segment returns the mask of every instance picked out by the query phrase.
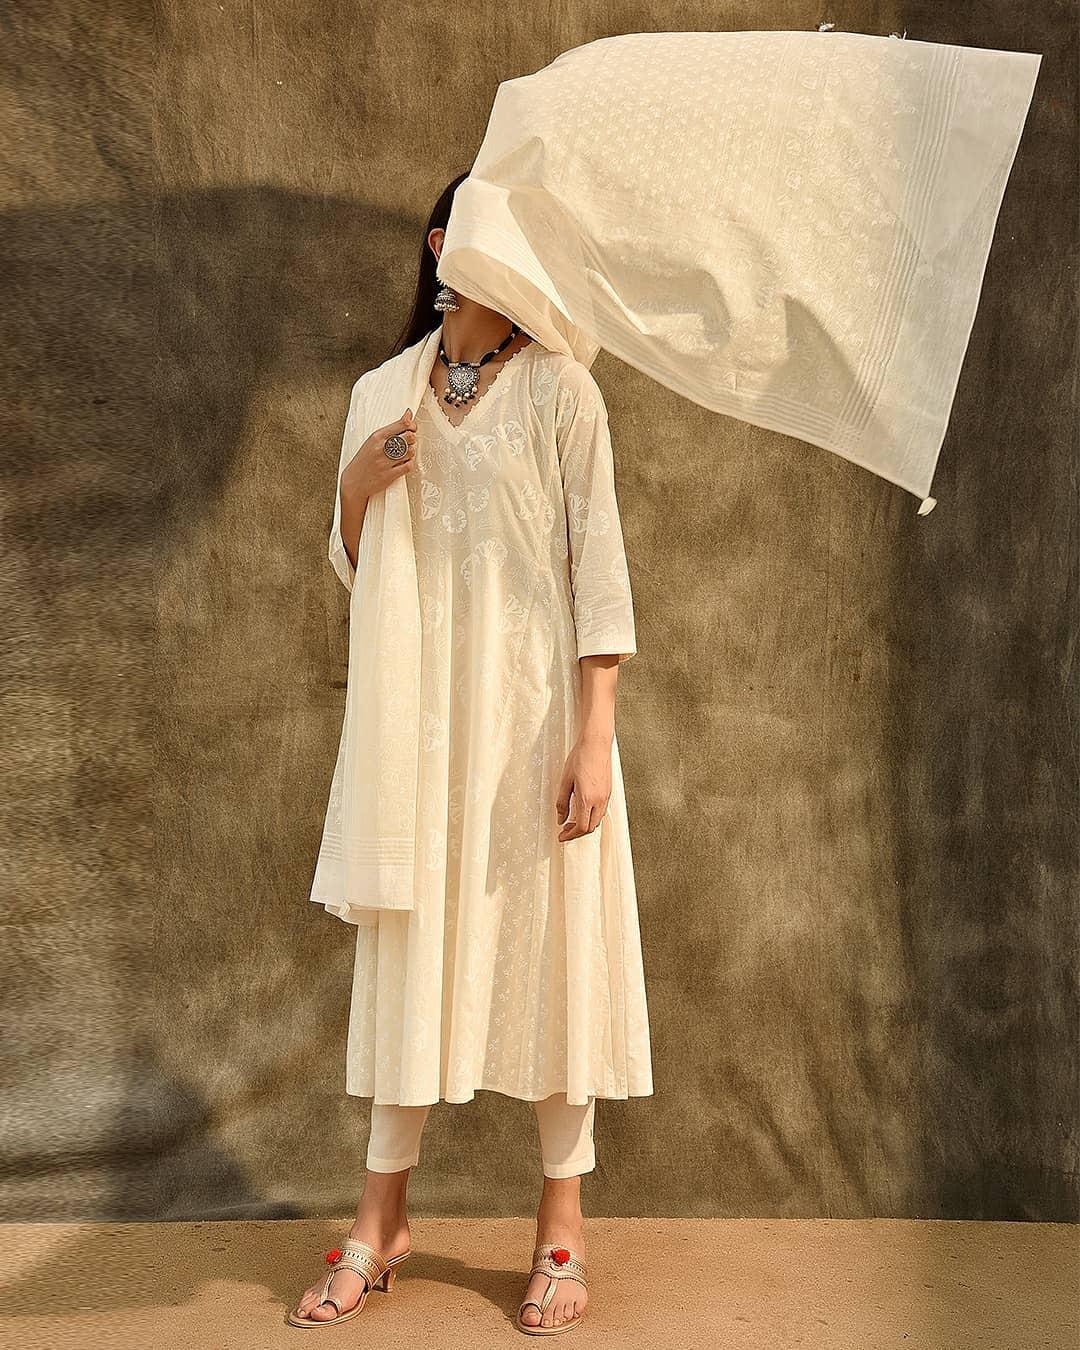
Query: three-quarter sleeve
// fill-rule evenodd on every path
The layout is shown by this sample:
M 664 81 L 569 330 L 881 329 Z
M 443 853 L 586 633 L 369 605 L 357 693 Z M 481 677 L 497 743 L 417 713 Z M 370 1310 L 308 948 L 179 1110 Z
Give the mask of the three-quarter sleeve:
M 613 458 L 606 407 L 598 385 L 584 365 L 574 361 L 563 368 L 556 397 L 556 435 L 566 513 L 571 590 L 573 597 L 578 659 L 587 655 L 616 654 L 622 662 L 637 651 L 631 587 L 616 496 Z
M 341 534 L 341 508 L 340 489 L 343 472 L 362 444 L 362 424 L 361 409 L 362 405 L 361 384 L 360 379 L 353 385 L 344 431 L 338 467 L 334 500 L 333 521 L 329 538 L 328 556 L 331 564 L 343 584 L 351 592 L 355 578 L 355 570 L 346 551 Z

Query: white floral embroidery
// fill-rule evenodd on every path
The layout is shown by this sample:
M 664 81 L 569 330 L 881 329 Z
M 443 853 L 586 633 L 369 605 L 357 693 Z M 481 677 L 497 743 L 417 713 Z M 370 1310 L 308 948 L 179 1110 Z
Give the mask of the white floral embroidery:
M 469 438 L 465 445 L 464 454 L 467 466 L 474 471 L 485 459 L 494 448 L 495 444 L 495 438 L 489 435 L 474 435 Z
M 554 397 L 557 387 L 557 379 L 554 367 L 544 366 L 536 372 L 532 387 L 532 400 L 535 407 L 540 408 L 550 403 Z
M 567 499 L 572 529 L 579 533 L 587 532 L 596 538 L 605 535 L 610 527 L 610 519 L 607 511 L 601 507 L 592 505 L 589 497 L 571 493 Z
M 470 489 L 467 494 L 468 511 L 475 513 L 482 512 L 487 506 L 490 499 L 490 490 L 486 487 L 475 489 Z
M 421 723 L 421 739 L 423 749 L 429 752 L 443 747 L 446 743 L 448 728 L 446 721 L 430 711 L 426 711 L 422 714 Z
M 519 632 L 524 627 L 528 612 L 526 608 L 516 596 L 509 596 L 506 601 L 498 621 L 499 631 L 503 633 Z
M 526 433 L 520 421 L 512 420 L 505 423 L 499 424 L 494 429 L 496 446 L 500 449 L 508 451 L 512 455 L 519 455 L 524 448 L 526 441 Z
M 570 491 L 567 495 L 567 506 L 571 528 L 578 533 L 583 533 L 587 527 L 589 508 L 589 498 Z
M 443 526 L 449 533 L 460 533 L 465 529 L 467 521 L 466 512 L 460 508 L 455 508 L 443 514 L 442 519 Z
M 501 565 L 507 556 L 507 548 L 501 539 L 490 537 L 483 540 L 478 544 L 476 552 L 481 557 Z
M 541 501 L 539 491 L 532 482 L 526 481 L 518 487 L 518 508 L 516 513 L 519 519 L 531 520 L 537 516 L 541 509 Z
M 473 553 L 461 562 L 461 573 L 467 585 L 471 586 L 475 570 L 486 563 L 500 568 L 507 557 L 507 549 L 505 544 L 497 538 L 486 538 L 479 543 Z
M 445 606 L 443 601 L 437 597 L 430 595 L 424 595 L 421 600 L 421 622 L 423 631 L 432 632 L 442 624 L 445 612 Z
M 438 485 L 428 480 L 424 480 L 421 485 L 421 518 L 429 519 L 439 512 L 442 496 L 442 492 Z

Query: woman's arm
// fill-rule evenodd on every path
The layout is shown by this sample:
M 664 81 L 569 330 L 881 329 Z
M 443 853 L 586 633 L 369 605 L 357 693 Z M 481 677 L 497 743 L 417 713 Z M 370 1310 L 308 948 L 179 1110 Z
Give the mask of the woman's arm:
M 615 704 L 619 664 L 637 651 L 632 599 L 615 490 L 613 460 L 606 410 L 599 387 L 585 368 L 576 364 L 563 370 L 557 414 L 557 436 L 567 524 L 567 549 L 581 683 L 578 733 L 562 774 L 556 805 L 560 825 L 559 840 L 565 842 L 597 829 L 606 812 L 612 785 L 612 750 L 615 731 Z
M 363 443 L 346 465 L 340 476 L 337 530 L 350 566 L 354 572 L 357 565 L 359 541 L 368 502 L 373 495 L 386 489 L 392 481 L 410 470 L 415 459 L 416 422 L 411 409 L 407 409 L 404 415 L 393 424 L 377 429 Z M 393 434 L 402 435 L 409 449 L 403 459 L 392 461 L 384 453 L 384 442 Z
M 557 800 L 557 816 L 561 827 L 558 837 L 561 843 L 591 832 L 600 822 L 606 811 L 612 787 L 612 745 L 614 736 L 616 691 L 620 658 L 618 654 L 600 654 L 583 657 L 580 661 L 582 687 L 581 724 L 577 739 L 565 766 Z M 572 796 L 574 813 L 568 818 Z
M 587 656 L 580 660 L 582 684 L 582 723 L 578 738 L 606 740 L 609 747 L 614 735 L 616 694 L 620 655 L 612 653 Z
M 358 490 L 352 490 L 346 482 L 346 476 L 343 475 L 341 494 L 341 513 L 340 528 L 342 541 L 351 566 L 356 570 L 359 540 L 369 496 Z

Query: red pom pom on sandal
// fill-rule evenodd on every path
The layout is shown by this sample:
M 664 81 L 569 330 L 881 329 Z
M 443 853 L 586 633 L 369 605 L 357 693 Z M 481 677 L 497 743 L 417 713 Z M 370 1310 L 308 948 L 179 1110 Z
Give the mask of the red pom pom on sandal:
M 376 1288 L 390 1293 L 396 1278 L 398 1265 L 409 1255 L 409 1250 L 387 1260 L 368 1244 L 349 1238 L 342 1247 L 328 1250 L 323 1258 L 331 1268 L 326 1276 L 319 1301 L 310 1311 L 329 1303 L 335 1310 L 336 1316 L 322 1320 L 303 1315 L 294 1309 L 287 1314 L 287 1320 L 291 1325 L 304 1327 L 331 1326 L 358 1316 L 363 1309 L 369 1293 Z M 346 1269 L 364 1280 L 364 1287 L 355 1305 L 343 1310 L 342 1300 L 329 1291 L 334 1275 Z

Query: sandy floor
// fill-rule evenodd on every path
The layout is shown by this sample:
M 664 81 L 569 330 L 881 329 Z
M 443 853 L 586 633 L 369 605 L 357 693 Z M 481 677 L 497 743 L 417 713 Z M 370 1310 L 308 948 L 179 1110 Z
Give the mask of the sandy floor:
M 626 1347 L 722 1347 L 726 1350 L 784 1350 L 802 1346 L 833 1350 L 984 1350 L 1076 1350 L 1080 1230 L 1058 1225 L 957 1222 L 751 1220 L 591 1220 L 589 1255 L 592 1303 L 585 1323 L 559 1344 Z M 0 1228 L 4 1277 L 0 1345 L 21 1348 L 57 1346 L 234 1350 L 305 1346 L 321 1333 L 339 1346 L 477 1348 L 527 1345 L 510 1321 L 524 1288 L 523 1267 L 531 1251 L 532 1229 L 526 1220 L 415 1220 L 412 1254 L 392 1295 L 373 1295 L 360 1318 L 322 1333 L 288 1327 L 282 1308 L 320 1273 L 322 1251 L 340 1241 L 348 1222 L 290 1221 L 156 1224 L 10 1225 Z

